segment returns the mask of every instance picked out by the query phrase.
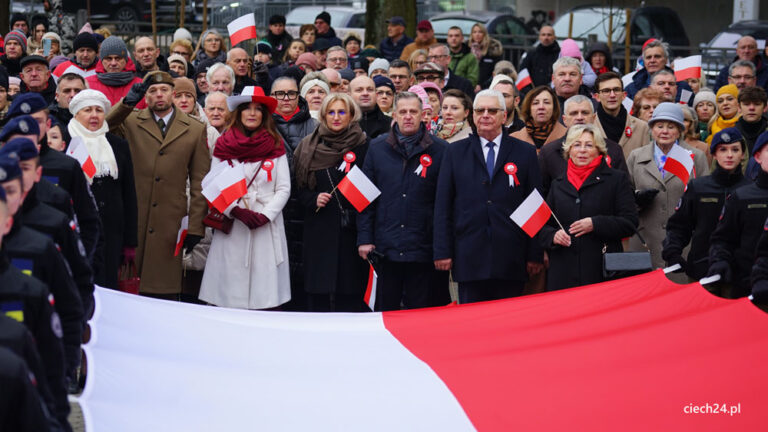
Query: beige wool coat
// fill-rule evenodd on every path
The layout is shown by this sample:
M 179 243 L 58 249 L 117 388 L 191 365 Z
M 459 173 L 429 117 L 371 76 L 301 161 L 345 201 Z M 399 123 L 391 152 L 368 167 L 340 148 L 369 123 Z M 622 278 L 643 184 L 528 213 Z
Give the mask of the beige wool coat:
M 622 148 L 625 159 L 628 159 L 633 150 L 644 146 L 650 143 L 650 130 L 648 124 L 644 121 L 636 117 L 627 114 L 627 120 L 625 124 L 624 131 L 618 143 Z M 605 131 L 600 123 L 599 116 L 595 116 L 595 123 L 601 130 L 605 137 Z M 628 127 L 630 132 L 628 137 Z
M 122 136 L 129 142 L 134 168 L 138 208 L 138 247 L 136 251 L 136 263 L 141 280 L 140 292 L 155 294 L 177 294 L 181 292 L 182 269 L 182 254 L 174 256 L 175 245 L 182 218 L 189 213 L 188 235 L 205 236 L 203 222 L 208 210 L 206 201 L 202 194 L 201 181 L 208 171 L 211 163 L 205 124 L 176 109 L 164 138 L 149 109 L 136 110 L 121 103 L 114 105 L 107 118 L 111 132 Z M 190 204 L 187 212 L 187 181 L 189 181 Z
M 633 150 L 627 161 L 627 165 L 634 190 L 653 189 L 658 189 L 659 193 L 655 197 L 653 203 L 646 209 L 639 214 L 639 223 L 638 230 L 646 242 L 651 252 L 653 268 L 663 268 L 665 264 L 661 256 L 662 244 L 666 234 L 666 227 L 669 217 L 674 213 L 679 200 L 683 194 L 685 186 L 677 176 L 667 173 L 662 177 L 654 159 L 654 143 Z M 679 145 L 694 154 L 694 167 L 697 177 L 707 175 L 709 171 L 706 156 L 699 150 L 679 141 Z M 645 249 L 636 234 L 630 240 L 630 251 L 644 251 Z

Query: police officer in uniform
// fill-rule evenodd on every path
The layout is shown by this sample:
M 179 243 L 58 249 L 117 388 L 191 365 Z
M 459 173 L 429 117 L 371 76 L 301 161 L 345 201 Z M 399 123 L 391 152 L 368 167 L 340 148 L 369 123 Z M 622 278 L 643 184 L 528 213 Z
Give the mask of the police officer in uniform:
M 48 119 L 48 107 L 43 97 L 36 93 L 21 93 L 15 97 L 8 111 L 7 118 L 11 119 L 23 115 L 29 115 L 36 120 L 40 129 L 37 143 L 40 155 L 40 162 L 43 167 L 43 177 L 67 191 L 71 196 L 77 221 L 88 258 L 92 261 L 101 233 L 101 226 L 95 202 L 79 163 L 74 159 L 47 146 L 46 138 Z M 11 137 L 6 133 L 0 133 L 0 142 L 3 136 L 7 139 Z
M 8 239 L 3 233 L 11 215 L 5 195 L 5 188 L 0 188 L 0 310 L 3 314 L 24 324 L 33 335 L 45 372 L 38 375 L 40 380 L 46 380 L 43 395 L 50 395 L 55 416 L 61 426 L 66 430 L 71 430 L 67 421 L 70 408 L 68 403 L 64 377 L 65 363 L 62 341 L 62 327 L 58 315 L 51 304 L 52 298 L 46 286 L 41 282 L 12 265 L 13 259 L 6 253 Z M 12 158 L 2 157 L 0 161 L 0 179 L 11 177 L 18 178 L 21 174 L 18 165 Z M 0 400 L 5 393 L 15 397 L 20 397 L 3 383 L 0 387 Z M 0 372 L 10 370 L 0 359 Z
M 754 183 L 737 189 L 727 198 L 717 227 L 711 237 L 711 244 L 709 256 L 710 266 L 708 275 L 720 274 L 723 282 L 731 284 L 730 298 L 744 297 L 750 294 L 750 278 L 752 266 L 755 260 L 755 251 L 759 237 L 763 230 L 764 223 L 768 215 L 768 147 L 768 132 L 763 132 L 758 138 L 753 149 L 753 157 L 760 168 Z
M 742 175 L 741 159 L 746 149 L 745 139 L 737 128 L 726 128 L 717 133 L 711 142 L 710 151 L 715 161 L 714 169 L 710 175 L 696 178 L 691 180 L 679 202 L 675 212 L 667 221 L 667 232 L 661 257 L 670 265 L 680 264 L 684 272 L 693 280 L 698 280 L 706 276 L 709 266 L 709 258 L 710 236 L 715 229 L 726 197 L 739 187 L 752 183 Z M 687 259 L 683 258 L 684 248 L 690 243 Z M 707 285 L 708 289 L 714 285 Z
M 753 303 L 768 313 L 768 219 L 765 220 L 764 226 L 756 247 L 756 258 L 751 275 Z
M 0 346 L 0 386 L 3 390 L 0 394 L 0 425 L 12 431 L 44 431 L 51 430 L 34 384 L 34 378 L 23 359 L 8 349 Z
M 13 224 L 10 231 L 3 240 L 3 248 L 13 266 L 45 283 L 51 290 L 54 307 L 60 318 L 65 356 L 64 368 L 71 376 L 79 365 L 80 359 L 80 343 L 82 338 L 83 307 L 78 291 L 66 262 L 51 239 L 42 234 L 22 225 L 21 218 L 15 216 L 21 206 L 23 199 L 22 175 L 16 157 L 8 155 L 0 157 L 0 185 L 5 189 L 9 210 L 9 216 L 13 217 Z

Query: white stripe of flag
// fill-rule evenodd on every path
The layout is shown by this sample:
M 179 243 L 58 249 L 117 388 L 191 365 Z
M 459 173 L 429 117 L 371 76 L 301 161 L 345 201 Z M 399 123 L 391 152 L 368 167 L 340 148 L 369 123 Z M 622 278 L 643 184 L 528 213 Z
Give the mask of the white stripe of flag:
M 84 173 L 91 179 L 95 176 L 96 172 L 95 166 L 84 143 L 80 137 L 73 137 L 70 142 L 69 146 L 67 149 L 66 154 L 78 161 Z
M 675 79 L 678 81 L 682 81 L 691 78 L 701 78 L 702 66 L 702 55 L 694 55 L 691 56 L 675 60 L 674 65 Z
M 382 193 L 380 191 L 360 169 L 355 165 L 341 181 L 338 185 L 338 189 L 357 210 L 361 212 Z
M 249 13 L 236 19 L 227 25 L 228 30 L 232 47 L 243 41 L 257 38 L 257 34 L 254 13 Z
M 690 173 L 693 171 L 694 163 L 691 152 L 690 152 L 678 145 L 673 145 L 672 149 L 668 152 L 666 161 L 663 167 L 664 170 L 671 173 L 679 178 L 686 186 L 690 178 Z
M 527 68 L 520 71 L 518 75 L 517 79 L 515 83 L 517 90 L 521 90 L 528 86 L 532 84 L 532 80 L 530 76 L 529 72 Z

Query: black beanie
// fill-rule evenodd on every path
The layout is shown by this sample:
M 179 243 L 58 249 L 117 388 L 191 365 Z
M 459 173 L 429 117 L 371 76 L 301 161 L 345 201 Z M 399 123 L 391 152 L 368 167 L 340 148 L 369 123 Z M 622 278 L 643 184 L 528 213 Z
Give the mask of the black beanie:
M 11 18 L 9 22 L 12 30 L 14 23 L 15 23 L 19 21 L 23 21 L 28 25 L 30 24 L 29 23 L 27 18 L 25 14 L 21 13 L 14 13 L 11 17 Z
M 269 20 L 269 25 L 280 24 L 285 25 L 286 23 L 286 17 L 283 15 L 272 15 Z
M 322 12 L 316 16 L 316 20 L 319 19 L 320 19 L 325 22 L 329 25 L 331 25 L 331 18 L 330 14 L 326 11 L 324 11 Z
M 95 51 L 99 51 L 98 43 L 96 39 L 93 34 L 85 32 L 78 34 L 75 38 L 73 42 L 73 48 L 75 52 L 80 48 L 90 48 Z

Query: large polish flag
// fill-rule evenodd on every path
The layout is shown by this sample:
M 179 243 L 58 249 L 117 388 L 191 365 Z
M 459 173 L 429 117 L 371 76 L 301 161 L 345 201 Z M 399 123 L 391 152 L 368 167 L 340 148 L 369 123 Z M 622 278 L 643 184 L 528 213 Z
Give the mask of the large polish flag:
M 96 167 L 87 149 L 85 144 L 80 137 L 73 137 L 71 140 L 66 152 L 67 155 L 77 160 L 85 174 L 91 179 L 96 175 Z
M 380 191 L 357 166 L 353 166 L 349 173 L 338 183 L 338 189 L 352 205 L 356 208 L 358 212 L 361 212 L 382 193 Z
M 691 153 L 685 149 L 678 145 L 674 145 L 667 155 L 666 160 L 662 168 L 666 171 L 675 175 L 682 181 L 684 185 L 687 185 L 694 167 L 694 161 Z
M 518 75 L 517 80 L 515 84 L 518 90 L 522 90 L 526 87 L 533 84 L 529 72 L 527 68 L 520 71 Z
M 243 41 L 257 38 L 257 33 L 254 14 L 253 13 L 249 13 L 242 16 L 227 24 L 227 28 L 230 36 L 230 41 L 232 47 Z
M 534 237 L 547 222 L 552 214 L 551 210 L 536 188 L 531 193 L 515 211 L 510 215 L 511 219 L 525 231 L 530 237 Z
M 302 313 L 238 310 L 165 301 L 96 288 L 91 340 L 85 347 L 89 368 L 86 387 L 80 399 L 87 431 L 347 431 L 571 431 L 752 431 L 765 430 L 768 370 L 768 340 L 768 317 L 747 299 L 727 300 L 710 295 L 699 283 L 678 286 L 659 270 L 627 279 L 506 300 L 440 308 L 380 313 Z M 757 367 L 739 367 L 737 359 L 747 359 Z
M 701 78 L 702 68 L 702 55 L 695 55 L 679 59 L 674 61 L 674 67 L 675 79 L 678 81 L 682 81 L 691 78 Z

